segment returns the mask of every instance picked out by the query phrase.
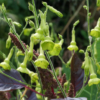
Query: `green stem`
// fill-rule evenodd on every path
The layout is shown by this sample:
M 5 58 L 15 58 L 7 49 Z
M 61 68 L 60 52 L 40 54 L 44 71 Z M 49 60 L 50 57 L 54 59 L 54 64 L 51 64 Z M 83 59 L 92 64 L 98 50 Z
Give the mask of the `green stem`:
M 32 0 L 33 5 L 34 9 L 34 13 L 33 11 L 35 17 L 36 29 L 38 29 L 39 25 L 38 18 L 36 10 L 35 4 L 34 0 Z
M 64 97 L 66 98 L 66 95 L 60 83 L 57 78 L 53 65 L 47 52 L 46 50 L 45 52 L 47 57 L 49 61 L 51 68 L 53 72 L 53 74 L 57 82 L 58 86 L 59 86 Z
M 88 37 L 90 34 L 90 25 L 89 12 L 89 1 L 87 0 L 87 16 L 88 28 Z
M 66 64 L 63 60 L 59 54 L 58 56 L 59 58 L 64 65 L 66 65 Z
M 26 21 L 26 23 L 20 35 L 20 37 L 21 37 L 23 33 L 25 28 L 27 27 L 28 23 L 28 21 Z

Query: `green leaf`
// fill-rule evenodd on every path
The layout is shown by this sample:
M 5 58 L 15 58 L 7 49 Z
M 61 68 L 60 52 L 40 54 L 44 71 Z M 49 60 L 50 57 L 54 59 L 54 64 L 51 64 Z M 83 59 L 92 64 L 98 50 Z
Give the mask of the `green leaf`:
M 83 90 L 79 96 L 80 97 L 87 97 L 87 100 L 100 100 L 100 95 L 99 97 L 100 93 L 100 89 L 99 91 L 100 86 L 99 88 L 97 85 L 87 86 L 89 85 L 85 86 Z

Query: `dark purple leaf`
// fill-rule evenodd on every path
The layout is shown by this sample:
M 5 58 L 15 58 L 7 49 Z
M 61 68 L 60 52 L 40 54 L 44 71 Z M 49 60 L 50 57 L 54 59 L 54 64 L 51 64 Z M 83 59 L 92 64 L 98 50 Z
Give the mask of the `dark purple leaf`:
M 32 93 L 28 100 L 37 100 L 36 94 L 37 93 L 33 92 Z
M 77 90 L 78 92 L 79 88 L 80 90 L 83 84 L 84 72 L 84 71 L 85 70 L 81 69 L 82 62 L 76 53 L 75 52 L 72 58 L 71 65 L 71 83 L 73 84 L 74 88 L 74 96 L 76 93 Z
M 87 100 L 87 98 L 83 97 L 78 98 L 74 98 L 66 97 L 68 98 L 60 99 L 50 99 L 53 100 Z
M 10 91 L 15 89 L 19 89 L 24 87 L 42 96 L 45 96 L 43 94 L 39 93 L 33 89 L 29 87 L 24 84 L 18 82 L 0 73 L 0 91 Z M 14 69 L 9 70 L 11 71 L 4 71 L 4 73 L 22 82 L 23 82 L 23 81 L 19 73 L 19 72 Z
M 19 89 L 24 87 L 24 84 L 22 84 L 16 81 L 11 79 L 0 73 L 0 91 L 11 91 L 9 90 Z M 9 70 L 11 71 L 4 71 L 4 73 L 16 79 L 21 81 L 22 83 L 23 81 L 19 73 L 19 72 L 14 69 Z

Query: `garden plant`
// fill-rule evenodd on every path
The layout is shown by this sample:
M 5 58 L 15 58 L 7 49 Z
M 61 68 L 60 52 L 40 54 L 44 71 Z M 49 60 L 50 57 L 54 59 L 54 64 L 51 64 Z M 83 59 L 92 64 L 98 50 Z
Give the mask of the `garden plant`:
M 87 12 L 87 19 L 88 27 L 87 31 L 89 42 L 89 44 L 85 50 L 80 49 L 79 51 L 75 38 L 75 27 L 79 24 L 79 20 L 73 23 L 72 33 L 72 39 L 69 46 L 65 48 L 71 51 L 72 55 L 67 63 L 64 62 L 60 54 L 62 50 L 62 46 L 64 42 L 63 36 L 59 33 L 57 37 L 56 35 L 57 40 L 56 40 L 52 30 L 53 30 L 53 26 L 51 22 L 50 24 L 46 21 L 48 9 L 59 17 L 62 18 L 63 16 L 64 15 L 46 2 L 42 2 L 43 6 L 45 7 L 45 11 L 43 13 L 40 9 L 38 14 L 35 5 L 34 0 L 32 0 L 32 3 L 28 3 L 28 6 L 29 10 L 34 14 L 25 18 L 25 23 L 26 23 L 21 33 L 17 33 L 16 29 L 16 25 L 17 27 L 21 27 L 21 24 L 12 20 L 12 19 L 7 17 L 6 13 L 7 11 L 5 6 L 3 3 L 0 7 L 0 11 L 2 12 L 2 17 L 0 18 L 8 24 L 10 28 L 9 29 L 8 38 L 6 41 L 6 48 L 11 50 L 10 51 L 7 57 L 3 52 L 0 51 L 0 54 L 3 56 L 4 60 L 3 62 L 0 62 L 0 100 L 100 100 L 100 46 L 100 19 L 99 17 L 96 26 L 92 29 L 90 29 L 90 18 L 91 14 L 89 11 L 89 1 L 87 0 L 87 5 L 82 6 Z M 59 74 L 55 68 L 51 59 L 55 56 L 57 57 L 62 61 L 63 75 L 59 77 Z M 21 36 L 25 34 L 28 36 L 30 35 L 30 44 L 28 45 L 21 40 Z M 82 62 L 78 56 L 77 52 L 84 54 L 84 61 Z M 31 63 L 34 68 L 35 68 L 35 72 L 31 71 L 29 67 L 28 68 L 27 63 Z M 28 82 L 27 83 L 22 74 L 22 73 L 27 74 L 29 77 L 30 81 Z M 34 48 L 36 44 L 39 44 L 39 52 L 37 52 Z M 98 7 L 100 6 L 100 0 L 98 0 L 94 2 L 96 2 Z M 19 61 L 19 56 L 23 58 L 22 62 Z M 33 31 L 35 32 L 31 34 L 32 35 L 29 34 Z M 64 71 L 66 68 L 67 72 Z M 29 28 L 26 27 L 29 26 Z

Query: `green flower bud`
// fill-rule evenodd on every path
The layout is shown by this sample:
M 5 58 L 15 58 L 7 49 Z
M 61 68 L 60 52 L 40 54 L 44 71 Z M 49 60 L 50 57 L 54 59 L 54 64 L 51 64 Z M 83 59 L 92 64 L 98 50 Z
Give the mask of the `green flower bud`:
M 79 20 L 77 20 L 73 25 L 74 27 L 79 24 Z
M 34 6 L 30 3 L 28 3 L 29 7 L 28 5 L 30 11 L 32 11 L 33 13 L 34 9 Z
M 56 14 L 60 17 L 63 17 L 63 14 L 51 6 L 47 5 L 47 3 L 46 2 L 42 2 L 43 5 L 49 8 L 49 10 Z
M 30 28 L 35 28 L 35 25 L 33 21 L 29 20 L 29 25 L 32 27 Z
M 42 49 L 45 50 L 52 50 L 54 46 L 54 43 L 48 35 L 46 38 L 45 36 L 45 40 L 41 42 Z
M 100 37 L 100 19 L 99 17 L 97 24 L 95 28 L 91 30 L 90 35 L 96 38 Z
M 33 30 L 33 28 L 28 28 L 24 29 L 24 35 L 29 36 Z
M 19 27 L 23 26 L 21 24 L 17 22 L 13 22 L 13 24 Z
M 84 50 L 80 49 L 79 52 L 80 53 L 84 53 Z
M 8 38 L 6 42 L 6 48 L 9 49 L 11 45 L 11 37 L 9 35 Z
M 87 10 L 87 6 L 85 5 L 82 7 Z

